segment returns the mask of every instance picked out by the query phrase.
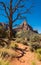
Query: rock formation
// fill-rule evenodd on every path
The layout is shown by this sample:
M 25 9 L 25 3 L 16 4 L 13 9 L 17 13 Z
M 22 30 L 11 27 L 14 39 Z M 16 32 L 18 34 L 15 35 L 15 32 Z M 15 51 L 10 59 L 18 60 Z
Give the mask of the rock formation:
M 30 30 L 36 33 L 39 33 L 35 30 L 33 30 L 33 29 L 25 20 L 21 25 L 16 28 L 13 29 L 13 31 L 17 32 L 22 30 L 27 31 L 25 30 Z M 8 30 L 9 29 L 9 25 L 4 23 L 0 23 L 0 26 L 4 27 L 2 28 Z
M 13 30 L 17 32 L 20 31 L 25 30 L 23 31 L 29 30 L 34 31 L 32 32 L 39 33 L 35 30 L 33 30 L 33 29 L 25 20 L 21 25 L 14 29 Z
M 27 30 L 32 30 L 33 32 L 33 29 L 25 20 L 20 26 L 14 29 L 16 31 Z

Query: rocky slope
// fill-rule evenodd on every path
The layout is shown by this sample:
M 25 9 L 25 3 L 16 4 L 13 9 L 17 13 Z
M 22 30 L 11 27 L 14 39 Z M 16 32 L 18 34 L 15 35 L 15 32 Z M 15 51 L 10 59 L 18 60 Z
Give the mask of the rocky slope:
M 27 31 L 25 30 L 30 30 L 36 33 L 38 33 L 37 30 L 33 30 L 33 28 L 25 21 L 21 24 L 19 24 L 21 25 L 13 29 L 13 31 L 17 31 L 16 32 L 24 30 Z M 0 27 L 1 26 L 7 30 L 9 29 L 9 25 L 4 23 L 0 23 Z
M 18 32 L 24 30 L 24 31 L 29 30 L 34 31 L 32 32 L 39 33 L 35 30 L 33 30 L 33 28 L 25 21 L 21 24 L 19 24 L 21 25 L 14 29 L 17 33 Z

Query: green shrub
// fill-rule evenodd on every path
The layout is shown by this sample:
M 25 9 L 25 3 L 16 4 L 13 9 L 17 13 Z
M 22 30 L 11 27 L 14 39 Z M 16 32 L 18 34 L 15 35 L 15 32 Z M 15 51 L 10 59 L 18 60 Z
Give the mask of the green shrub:
M 0 65 L 9 65 L 9 61 L 7 61 L 1 60 L 0 63 Z
M 21 38 L 16 38 L 16 42 L 19 43 L 24 39 Z
M 28 45 L 27 41 L 23 40 L 20 42 L 25 45 Z
M 0 48 L 5 47 L 6 44 L 4 44 L 6 43 L 0 40 Z
M 0 33 L 0 37 L 3 38 L 5 38 L 7 36 L 6 31 L 1 31 Z
M 41 48 L 39 49 L 37 49 L 37 53 L 41 54 Z
M 9 37 L 9 33 L 10 31 L 9 30 L 1 29 L 0 32 L 0 37 L 3 38 L 8 38 Z
M 18 38 L 22 38 L 23 39 L 27 38 L 27 41 L 31 40 L 30 39 L 31 34 L 32 36 L 32 31 L 28 30 L 26 31 L 21 31 L 16 33 L 16 37 Z
M 17 52 L 15 51 L 17 47 L 17 45 L 14 45 L 16 46 L 8 49 L 7 48 L 1 49 L 0 50 L 0 58 L 4 60 L 5 59 L 6 61 L 6 58 L 10 58 L 8 57 L 14 58 L 19 55 L 17 54 L 19 53 L 15 53 Z M 4 50 L 4 51 L 3 52 L 3 50 Z M 12 52 L 11 53 L 11 51 L 12 51 Z
M 18 46 L 19 45 L 15 44 L 15 48 L 18 48 Z
M 37 53 L 37 58 L 40 62 L 41 60 L 41 54 Z
M 31 39 L 31 42 L 40 42 L 40 38 L 39 35 L 35 34 L 31 37 L 30 41 Z
M 36 42 L 30 42 L 29 47 L 30 45 L 30 50 L 33 51 L 37 50 L 37 49 L 41 48 L 41 47 L 40 43 Z
M 37 58 L 40 62 L 41 60 L 41 49 L 38 49 L 36 50 L 37 54 Z
M 40 42 L 40 40 L 41 40 L 39 35 L 35 33 L 30 30 L 26 30 L 28 31 L 21 31 L 16 33 L 16 38 L 20 38 L 24 39 L 27 38 L 27 41 L 36 42 Z
M 11 43 L 9 47 L 12 48 L 17 48 L 19 46 L 15 43 Z
M 6 36 L 6 32 L 3 26 L 0 26 L 0 37 L 3 38 L 1 37 L 5 38 Z
M 32 61 L 32 65 L 36 65 L 35 61 Z

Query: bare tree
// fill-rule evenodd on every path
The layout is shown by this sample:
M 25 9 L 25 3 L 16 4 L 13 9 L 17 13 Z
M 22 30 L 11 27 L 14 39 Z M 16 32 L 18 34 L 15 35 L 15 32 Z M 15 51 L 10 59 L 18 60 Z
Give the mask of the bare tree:
M 30 7 L 28 8 L 27 7 L 25 8 L 26 3 L 25 4 L 22 3 L 22 4 L 20 4 L 21 2 L 25 2 L 26 0 L 17 0 L 17 2 L 15 3 L 15 6 L 13 6 L 13 0 L 10 0 L 10 3 L 8 7 L 4 2 L 0 2 L 0 5 L 3 6 L 4 9 L 0 9 L 0 10 L 4 10 L 6 14 L 6 16 L 4 14 L 0 14 L 0 15 L 7 17 L 9 21 L 9 30 L 10 30 L 10 33 L 9 33 L 9 38 L 12 38 L 12 26 L 14 22 L 16 22 L 18 19 L 24 19 L 24 18 L 27 18 L 25 16 L 26 13 L 30 13 L 30 10 L 32 8 L 33 5 L 30 5 Z M 17 15 L 15 19 L 13 17 L 14 14 L 17 10 L 20 10 L 20 12 L 17 12 Z M 25 10 L 23 10 L 25 8 Z M 27 0 L 28 3 L 28 0 Z M 24 13 L 24 16 L 23 16 Z M 8 9 L 8 10 L 7 10 Z M 20 9 L 21 9 L 21 10 Z M 23 11 L 22 10 L 23 10 Z M 9 13 L 8 13 L 9 12 Z

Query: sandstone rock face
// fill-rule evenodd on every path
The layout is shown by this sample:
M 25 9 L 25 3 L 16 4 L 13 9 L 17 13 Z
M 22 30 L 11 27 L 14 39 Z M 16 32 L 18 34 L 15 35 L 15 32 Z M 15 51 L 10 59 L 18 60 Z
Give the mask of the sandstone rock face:
M 32 30 L 33 32 L 33 28 L 28 24 L 27 23 L 25 20 L 19 27 L 15 28 L 15 31 L 19 31 L 24 30 L 24 31 L 28 30 Z
M 13 30 L 13 31 L 18 32 L 24 30 L 24 31 L 29 30 L 34 31 L 32 32 L 39 33 L 35 30 L 33 30 L 33 29 L 25 20 L 21 25 L 14 29 Z M 0 23 L 0 27 L 1 25 L 3 29 L 8 30 L 9 29 L 9 25 L 4 23 Z
M 23 25 L 23 30 L 33 30 L 31 26 L 26 23 L 28 22 L 24 21 L 22 25 Z
M 32 32 L 38 33 L 38 31 L 37 30 L 33 30 L 33 29 L 25 20 L 20 26 L 14 29 L 13 30 L 17 32 L 24 30 L 24 31 L 29 30 L 34 31 Z

